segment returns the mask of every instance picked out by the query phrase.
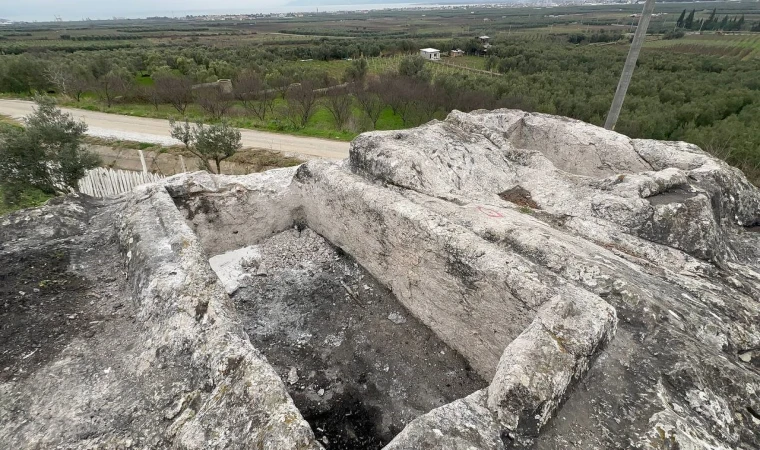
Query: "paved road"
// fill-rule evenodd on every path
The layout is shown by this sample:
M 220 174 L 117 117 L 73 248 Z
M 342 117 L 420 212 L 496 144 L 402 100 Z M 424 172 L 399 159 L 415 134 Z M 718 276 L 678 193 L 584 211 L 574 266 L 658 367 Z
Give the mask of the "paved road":
M 169 124 L 168 120 L 145 118 L 97 112 L 78 109 L 62 108 L 66 112 L 71 113 L 75 118 L 84 120 L 89 126 L 88 134 L 95 136 L 154 143 L 169 144 L 174 143 L 169 134 Z M 240 129 L 243 146 L 279 151 L 308 158 L 342 159 L 348 157 L 349 143 L 316 138 L 300 137 L 252 130 Z M 20 118 L 31 113 L 34 103 L 29 101 L 0 99 L 0 114 Z

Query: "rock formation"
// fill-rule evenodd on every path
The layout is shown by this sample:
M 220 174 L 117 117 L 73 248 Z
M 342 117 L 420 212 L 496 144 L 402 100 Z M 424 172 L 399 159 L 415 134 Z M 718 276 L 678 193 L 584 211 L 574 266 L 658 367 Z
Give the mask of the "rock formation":
M 738 171 L 687 143 L 634 140 L 575 120 L 511 110 L 458 113 L 412 130 L 367 133 L 354 140 L 348 161 L 311 161 L 299 167 L 243 176 L 179 175 L 113 200 L 71 198 L 0 218 L 0 250 L 3 308 L 0 313 L 0 441 L 15 447 L 114 448 L 290 448 L 485 449 L 531 448 L 756 449 L 760 442 L 760 191 Z M 340 316 L 334 335 L 326 332 L 292 308 L 305 303 L 327 321 Z M 347 417 L 362 409 L 362 392 L 375 409 L 360 422 L 334 414 L 352 392 Z M 216 276 L 208 261 L 214 256 L 217 272 L 233 257 L 234 270 Z M 287 318 L 271 330 L 257 317 Z M 415 397 L 404 390 L 412 381 L 427 394 Z M 353 308 L 349 313 L 332 317 L 332 309 Z M 300 262 L 287 255 L 313 255 L 317 256 Z M 463 375 L 461 364 L 472 366 L 473 375 Z M 274 332 L 279 344 L 266 346 Z M 459 391 L 445 384 L 456 378 Z M 292 250 L 299 241 L 310 248 Z

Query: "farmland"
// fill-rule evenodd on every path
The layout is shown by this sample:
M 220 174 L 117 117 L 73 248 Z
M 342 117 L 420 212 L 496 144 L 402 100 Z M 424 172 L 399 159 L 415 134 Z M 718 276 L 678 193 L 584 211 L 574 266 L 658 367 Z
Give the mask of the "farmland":
M 209 122 L 226 121 L 241 127 L 348 141 L 363 131 L 405 128 L 444 116 L 451 110 L 508 107 L 568 116 L 597 124 L 604 122 L 641 5 L 618 4 L 544 8 L 448 8 L 270 16 L 206 17 L 16 24 L 0 28 L 0 95 L 29 98 L 38 93 L 54 94 L 62 105 L 93 110 L 160 118 L 181 118 Z M 760 181 L 760 134 L 755 126 L 760 120 L 760 7 L 758 2 L 658 3 L 617 130 L 634 137 L 691 141 L 724 158 Z M 426 46 L 441 49 L 445 55 L 441 63 L 422 63 L 411 56 Z M 218 79 L 232 79 L 232 91 L 222 93 L 190 86 L 214 86 Z M 449 59 L 447 51 L 460 48 L 466 56 Z M 478 38 L 489 35 L 488 46 Z
M 760 58 L 760 34 L 740 34 L 736 35 L 710 34 L 691 34 L 677 40 L 659 40 L 648 43 L 647 47 L 653 49 L 657 48 L 680 53 L 716 56 L 722 58 L 733 58 L 744 60 Z

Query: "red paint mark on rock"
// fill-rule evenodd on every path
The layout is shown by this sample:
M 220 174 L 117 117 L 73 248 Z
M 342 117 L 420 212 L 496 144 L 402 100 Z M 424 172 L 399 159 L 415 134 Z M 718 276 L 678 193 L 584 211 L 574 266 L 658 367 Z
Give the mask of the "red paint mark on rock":
M 502 213 L 493 209 L 481 206 L 478 206 L 477 209 L 482 213 L 489 217 L 496 218 L 502 218 L 504 217 Z

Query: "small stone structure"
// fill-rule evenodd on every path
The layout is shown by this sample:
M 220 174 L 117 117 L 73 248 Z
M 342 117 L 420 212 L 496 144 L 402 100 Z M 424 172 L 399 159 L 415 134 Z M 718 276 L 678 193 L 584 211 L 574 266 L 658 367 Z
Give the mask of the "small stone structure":
M 0 264 L 5 304 L 3 336 L 0 387 L 0 441 L 12 447 L 265 448 L 507 449 L 670 448 L 754 449 L 760 446 L 760 212 L 760 191 L 739 172 L 690 144 L 633 139 L 575 120 L 511 110 L 459 112 L 412 130 L 367 133 L 355 139 L 346 162 L 311 161 L 298 167 L 242 176 L 181 174 L 111 200 L 66 199 L 0 219 Z M 446 378 L 462 383 L 446 387 Z
M 432 48 L 423 48 L 425 49 L 420 49 L 420 56 L 425 59 L 427 60 L 431 60 L 435 61 L 440 60 L 440 50 Z
M 233 82 L 229 79 L 220 79 L 214 82 L 204 83 L 191 86 L 193 90 L 215 89 L 219 89 L 220 92 L 224 94 L 232 94 L 233 90 Z

